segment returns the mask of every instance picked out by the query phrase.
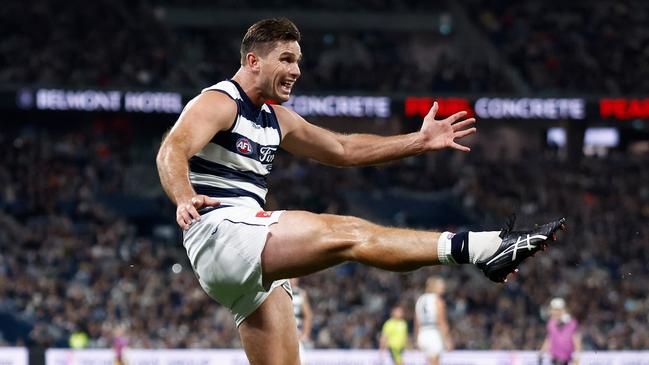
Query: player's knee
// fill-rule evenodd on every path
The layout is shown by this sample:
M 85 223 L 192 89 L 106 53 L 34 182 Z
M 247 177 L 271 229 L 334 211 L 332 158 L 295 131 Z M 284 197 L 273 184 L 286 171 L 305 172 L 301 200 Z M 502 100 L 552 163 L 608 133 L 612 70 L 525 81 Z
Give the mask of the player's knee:
M 339 216 L 323 214 L 321 216 L 325 223 L 324 232 L 321 237 L 326 245 L 332 250 L 338 251 L 347 259 L 353 259 L 354 251 L 367 242 L 370 223 L 360 218 L 349 216 Z
M 339 216 L 337 220 L 331 226 L 333 233 L 339 241 L 338 245 L 343 249 L 343 256 L 345 260 L 365 262 L 371 251 L 375 249 L 376 237 L 378 231 L 380 227 L 365 220 L 356 217 L 348 216 Z
M 413 271 L 413 263 L 398 255 L 383 255 L 377 258 L 377 252 L 382 252 L 380 245 L 381 238 L 387 228 L 356 217 L 348 216 L 335 216 L 335 218 L 329 221 L 327 230 L 331 232 L 333 238 L 336 243 L 333 247 L 337 249 L 341 250 L 342 258 L 347 261 L 354 261 L 371 265 L 393 271 L 404 272 Z

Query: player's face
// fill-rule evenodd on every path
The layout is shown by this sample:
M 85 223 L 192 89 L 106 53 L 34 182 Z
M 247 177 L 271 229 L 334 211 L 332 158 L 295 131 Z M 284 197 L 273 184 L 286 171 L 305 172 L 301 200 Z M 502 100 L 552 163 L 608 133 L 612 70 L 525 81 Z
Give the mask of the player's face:
M 445 291 L 445 282 L 440 280 L 435 283 L 435 293 L 442 295 Z
M 560 319 L 564 312 L 562 309 L 557 308 L 553 308 L 550 310 L 550 314 L 552 318 L 556 319 Z
M 261 86 L 266 98 L 280 103 L 288 100 L 293 87 L 300 74 L 299 62 L 301 58 L 301 52 L 299 44 L 295 41 L 285 41 L 283 42 L 277 42 L 276 46 L 264 57 L 262 57 L 261 68 Z

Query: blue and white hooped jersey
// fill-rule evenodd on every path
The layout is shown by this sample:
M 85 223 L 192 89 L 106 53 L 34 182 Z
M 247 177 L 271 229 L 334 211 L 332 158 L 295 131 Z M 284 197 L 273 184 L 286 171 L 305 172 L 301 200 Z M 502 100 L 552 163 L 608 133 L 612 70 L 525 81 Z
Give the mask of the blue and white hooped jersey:
M 256 208 L 263 207 L 267 191 L 267 178 L 272 168 L 272 163 L 281 140 L 281 132 L 277 118 L 271 107 L 265 104 L 260 107 L 255 106 L 238 84 L 232 80 L 225 80 L 205 89 L 204 92 L 212 90 L 224 93 L 233 99 L 237 104 L 237 114 L 231 129 L 218 132 L 206 146 L 189 160 L 189 179 L 196 193 L 216 198 L 224 205 L 245 206 Z
M 427 327 L 437 327 L 439 319 L 438 316 L 438 305 L 437 301 L 440 300 L 437 294 L 430 293 L 426 293 L 419 297 L 416 303 L 415 310 L 419 323 L 422 328 Z

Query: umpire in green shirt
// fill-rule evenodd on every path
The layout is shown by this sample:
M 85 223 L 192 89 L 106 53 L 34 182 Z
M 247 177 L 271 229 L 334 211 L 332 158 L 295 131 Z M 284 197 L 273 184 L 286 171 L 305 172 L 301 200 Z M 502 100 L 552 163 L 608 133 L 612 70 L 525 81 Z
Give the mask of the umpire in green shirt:
M 382 352 L 386 347 L 389 351 L 393 360 L 396 365 L 403 365 L 402 354 L 406 347 L 408 339 L 408 327 L 407 322 L 403 319 L 404 315 L 402 306 L 397 305 L 392 309 L 390 318 L 383 324 L 380 342 L 380 348 Z

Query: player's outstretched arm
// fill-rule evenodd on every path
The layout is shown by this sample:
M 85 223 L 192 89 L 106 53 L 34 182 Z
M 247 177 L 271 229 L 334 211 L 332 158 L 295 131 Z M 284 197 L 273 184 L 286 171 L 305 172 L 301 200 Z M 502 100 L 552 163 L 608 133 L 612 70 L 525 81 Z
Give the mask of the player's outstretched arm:
M 221 92 L 203 92 L 187 104 L 177 121 L 163 141 L 157 155 L 156 162 L 162 186 L 169 197 L 177 206 L 177 224 L 184 229 L 188 228 L 193 220 L 200 220 L 200 215 L 197 210 L 205 206 L 218 205 L 218 201 L 203 195 L 196 195 L 190 183 L 188 162 L 189 158 L 201 150 L 214 136 L 219 131 L 228 129 L 233 122 L 237 111 L 235 102 Z
M 351 134 L 347 135 L 333 132 L 309 123 L 293 111 L 280 106 L 274 106 L 283 131 L 282 147 L 292 153 L 311 158 L 326 164 L 337 166 L 352 166 L 373 165 L 431 151 L 450 148 L 465 152 L 470 152 L 470 148 L 458 143 L 459 140 L 476 132 L 476 128 L 472 127 L 475 122 L 475 118 L 464 118 L 467 112 L 460 112 L 442 120 L 434 119 L 438 109 L 436 101 L 424 120 L 420 131 L 408 134 L 393 136 L 382 136 L 367 134 Z

